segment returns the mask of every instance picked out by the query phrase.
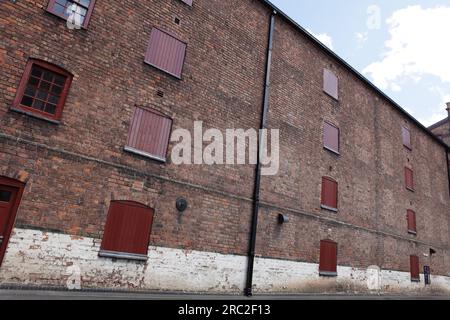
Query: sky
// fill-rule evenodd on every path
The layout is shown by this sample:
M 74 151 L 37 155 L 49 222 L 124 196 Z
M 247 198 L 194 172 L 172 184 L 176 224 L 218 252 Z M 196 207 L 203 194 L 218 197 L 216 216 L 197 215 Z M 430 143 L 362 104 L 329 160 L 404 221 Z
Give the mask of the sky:
M 386 0 L 382 1 L 370 0 L 270 0 L 273 4 L 309 31 L 378 87 L 424 125 L 429 126 L 447 117 L 446 102 L 450 102 L 450 0 Z

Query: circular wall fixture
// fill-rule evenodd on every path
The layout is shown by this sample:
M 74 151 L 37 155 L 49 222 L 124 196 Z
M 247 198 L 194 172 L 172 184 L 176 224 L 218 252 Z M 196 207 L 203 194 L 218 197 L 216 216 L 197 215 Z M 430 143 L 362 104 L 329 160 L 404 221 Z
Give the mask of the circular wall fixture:
M 279 224 L 281 224 L 288 223 L 289 221 L 289 217 L 285 215 L 281 214 L 278 215 L 278 220 Z
M 179 212 L 183 212 L 187 209 L 188 205 L 187 201 L 185 200 L 187 199 L 182 198 L 178 198 L 176 201 L 176 207 Z

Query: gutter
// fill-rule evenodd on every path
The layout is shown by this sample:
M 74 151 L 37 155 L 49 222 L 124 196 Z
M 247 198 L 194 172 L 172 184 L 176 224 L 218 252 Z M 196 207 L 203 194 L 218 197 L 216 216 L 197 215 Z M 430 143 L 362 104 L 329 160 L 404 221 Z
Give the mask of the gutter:
M 280 10 L 273 4 L 268 0 L 261 0 L 264 4 L 268 6 L 291 24 L 302 33 L 308 37 L 314 44 L 338 61 L 341 64 L 354 74 L 367 85 L 374 90 L 391 104 L 396 109 L 401 113 L 408 118 L 428 135 L 436 142 L 447 150 L 450 148 L 442 141 L 438 138 L 427 128 L 410 114 L 391 98 L 377 87 L 369 80 L 338 55 L 327 47 L 310 33 L 286 14 Z
M 255 171 L 255 180 L 253 200 L 253 210 L 251 230 L 249 247 L 247 272 L 246 287 L 244 291 L 246 296 L 252 296 L 254 263 L 255 257 L 256 244 L 258 220 L 258 215 L 260 207 L 260 196 L 261 174 L 261 163 L 262 147 L 263 135 L 262 130 L 266 129 L 269 106 L 270 85 L 270 81 L 273 46 L 273 40 L 276 11 L 274 10 L 271 14 L 270 20 L 268 45 L 265 76 L 264 95 L 258 145 L 258 152 L 257 163 Z
M 448 146 L 446 152 L 447 164 L 447 168 L 449 184 L 449 195 L 450 193 L 450 159 L 449 155 L 450 151 L 450 146 Z M 450 102 L 448 103 L 447 104 L 447 109 L 446 109 L 448 113 L 448 119 L 447 117 L 449 128 L 449 135 L 450 133 Z

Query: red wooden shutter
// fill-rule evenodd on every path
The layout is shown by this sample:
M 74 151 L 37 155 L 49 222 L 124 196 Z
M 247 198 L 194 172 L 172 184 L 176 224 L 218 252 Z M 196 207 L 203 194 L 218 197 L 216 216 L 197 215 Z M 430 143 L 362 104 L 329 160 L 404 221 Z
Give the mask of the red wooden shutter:
M 192 6 L 193 0 L 180 0 L 190 6 Z
M 410 210 L 408 210 L 407 213 L 408 231 L 408 232 L 412 233 L 416 233 L 417 232 L 416 223 L 416 215 L 414 211 Z
M 332 179 L 327 177 L 323 177 L 322 180 L 322 187 L 321 204 L 327 208 L 332 209 L 336 209 L 337 211 L 337 203 L 338 185 L 336 181 Z
M 419 259 L 418 256 L 412 255 L 410 257 L 410 262 L 411 280 L 414 281 L 420 281 Z
M 320 243 L 320 257 L 319 270 L 320 274 L 325 275 L 336 275 L 337 271 L 337 243 L 330 240 L 322 240 Z
M 403 145 L 409 149 L 412 149 L 411 144 L 411 137 L 410 130 L 408 128 L 404 127 L 402 127 L 402 133 L 403 141 Z
M 325 148 L 326 148 L 337 153 L 339 153 L 339 129 L 336 127 L 326 122 L 324 124 L 324 144 Z
M 413 171 L 409 168 L 405 167 L 405 182 L 406 188 L 413 191 L 414 189 Z
M 337 100 L 338 100 L 338 79 L 334 73 L 330 70 L 326 69 L 324 69 L 324 91 L 332 97 Z
M 136 107 L 130 126 L 126 150 L 157 159 L 162 161 L 166 160 L 168 146 L 172 123 L 171 119 L 155 111 L 139 107 Z
M 129 201 L 111 201 L 101 247 L 101 250 L 122 253 L 128 253 L 140 255 L 147 255 L 151 230 L 154 211 L 150 208 L 141 204 Z
M 145 58 L 145 62 L 174 76 L 181 78 L 182 70 L 184 62 L 186 50 L 186 44 L 169 34 L 156 28 L 153 28 L 151 33 L 150 40 Z

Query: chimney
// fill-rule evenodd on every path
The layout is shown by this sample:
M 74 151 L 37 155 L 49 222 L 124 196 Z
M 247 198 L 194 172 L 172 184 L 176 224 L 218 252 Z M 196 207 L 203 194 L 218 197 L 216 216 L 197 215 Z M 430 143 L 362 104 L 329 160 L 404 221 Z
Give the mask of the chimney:
M 450 120 L 450 102 L 447 102 L 447 109 L 446 109 L 448 113 L 449 118 Z

